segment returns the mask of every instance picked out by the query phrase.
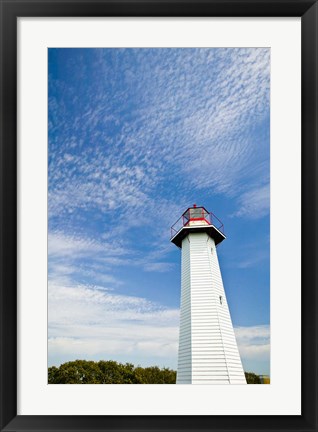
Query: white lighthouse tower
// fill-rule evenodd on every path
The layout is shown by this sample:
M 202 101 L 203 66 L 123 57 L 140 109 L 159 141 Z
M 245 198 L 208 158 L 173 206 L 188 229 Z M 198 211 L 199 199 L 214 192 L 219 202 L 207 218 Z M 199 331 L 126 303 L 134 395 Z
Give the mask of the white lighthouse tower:
M 181 217 L 171 228 L 171 241 L 182 250 L 181 269 L 181 310 L 177 378 L 177 384 L 246 384 L 246 381 L 236 341 L 225 293 L 217 255 L 216 246 L 225 239 L 223 224 L 214 214 L 208 212 L 205 208 L 194 205 L 186 210 Z

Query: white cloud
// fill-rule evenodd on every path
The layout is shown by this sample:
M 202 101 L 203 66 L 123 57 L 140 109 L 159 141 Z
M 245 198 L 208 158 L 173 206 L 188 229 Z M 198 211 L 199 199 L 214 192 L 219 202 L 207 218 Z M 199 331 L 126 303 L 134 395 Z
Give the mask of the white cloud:
M 247 217 L 251 219 L 256 219 L 264 216 L 268 214 L 270 209 L 270 191 L 269 184 L 268 184 L 246 192 L 238 199 L 239 205 L 239 210 L 232 216 L 243 217 Z
M 74 236 L 66 235 L 60 232 L 56 232 L 54 233 L 49 233 L 48 238 L 48 253 L 51 258 L 58 257 L 75 257 L 85 255 L 94 254 L 103 250 L 102 245 L 95 241 Z
M 251 361 L 252 360 L 265 361 L 269 362 L 270 350 L 270 325 L 261 325 L 259 326 L 241 327 L 237 327 L 234 329 L 240 353 L 243 360 Z
M 167 262 L 151 262 L 144 265 L 144 270 L 148 272 L 163 272 L 170 271 L 174 266 L 174 264 Z
M 50 258 L 74 258 L 94 256 L 94 257 L 98 256 L 102 257 L 107 256 L 120 256 L 129 254 L 131 251 L 125 246 L 124 248 L 121 240 L 113 241 L 103 239 L 99 240 L 85 236 L 65 234 L 63 231 L 54 231 L 48 233 L 48 254 Z
M 94 355 L 104 359 L 113 359 L 122 356 L 126 356 L 129 362 L 129 355 L 158 358 L 160 362 L 174 364 L 176 360 L 179 316 L 179 310 L 168 309 L 142 298 L 126 296 L 115 294 L 99 287 L 79 286 L 62 286 L 49 283 L 49 358 L 64 358 L 68 356 L 72 358 L 89 358 Z
M 173 264 L 161 260 L 172 249 L 166 246 L 162 247 L 158 246 L 148 252 L 132 252 L 130 248 L 119 239 L 105 237 L 98 240 L 77 235 L 66 235 L 61 231 L 49 233 L 48 240 L 49 272 L 49 280 L 57 280 L 61 283 L 68 284 L 76 273 L 78 280 L 89 280 L 95 283 L 107 284 L 108 287 L 117 286 L 123 284 L 119 276 L 114 277 L 114 270 L 124 266 L 129 266 L 142 268 L 148 272 L 169 272 L 173 268 Z

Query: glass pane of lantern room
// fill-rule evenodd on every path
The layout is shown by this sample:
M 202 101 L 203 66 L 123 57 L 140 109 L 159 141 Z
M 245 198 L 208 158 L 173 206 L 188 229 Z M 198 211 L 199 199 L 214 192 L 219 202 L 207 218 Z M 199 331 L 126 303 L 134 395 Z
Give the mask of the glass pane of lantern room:
M 204 209 L 202 209 L 202 217 L 207 220 L 209 220 L 209 213 Z
M 185 224 L 189 222 L 190 218 L 190 212 L 188 209 L 183 215 L 183 224 Z
M 194 208 L 190 209 L 190 215 L 191 219 L 199 219 L 203 217 L 203 209 L 201 208 Z

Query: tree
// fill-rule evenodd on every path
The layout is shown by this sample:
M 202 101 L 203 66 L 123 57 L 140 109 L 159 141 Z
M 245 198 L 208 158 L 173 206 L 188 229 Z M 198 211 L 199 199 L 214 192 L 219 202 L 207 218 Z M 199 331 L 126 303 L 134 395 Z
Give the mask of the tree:
M 61 384 L 79 384 L 94 383 L 98 383 L 99 379 L 99 372 L 95 362 L 91 361 L 79 360 L 69 362 L 62 364 L 59 368 L 53 367 L 49 368 L 48 379 L 48 383 Z
M 100 361 L 98 362 L 82 360 L 73 361 L 65 363 L 58 367 L 53 366 L 48 369 L 48 380 L 49 384 L 175 384 L 176 380 L 176 372 L 167 368 L 161 369 L 157 366 L 145 368 L 137 367 L 130 363 L 122 364 L 115 361 Z
M 97 364 L 100 372 L 99 379 L 99 383 L 108 384 L 136 384 L 141 383 L 135 373 L 134 369 L 134 365 L 128 363 L 124 364 L 118 363 L 115 361 L 99 361 Z
M 159 367 L 155 366 L 151 367 L 143 368 L 139 366 L 135 369 L 136 373 L 140 379 L 144 384 L 176 384 L 176 371 L 171 370 L 167 368 L 160 369 Z
M 249 372 L 245 372 L 245 376 L 246 378 L 247 384 L 261 384 L 261 381 L 259 376 L 254 373 Z

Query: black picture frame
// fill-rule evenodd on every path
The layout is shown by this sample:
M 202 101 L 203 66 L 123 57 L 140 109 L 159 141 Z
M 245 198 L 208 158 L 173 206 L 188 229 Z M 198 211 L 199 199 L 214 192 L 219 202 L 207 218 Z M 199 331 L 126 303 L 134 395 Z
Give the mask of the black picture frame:
M 1 321 L 0 408 L 0 431 L 190 431 L 292 431 L 317 431 L 317 311 L 317 191 L 317 132 L 318 128 L 317 89 L 318 6 L 315 0 L 159 0 L 155 1 L 139 0 L 124 1 L 88 0 L 67 0 L 63 1 L 49 0 L 34 1 L 30 0 L 0 0 L 1 14 L 1 85 L 0 89 L 1 137 L 0 209 L 1 213 L 0 233 Z M 301 390 L 302 412 L 300 416 L 165 416 L 35 416 L 17 415 L 17 120 L 17 17 L 50 17 L 127 16 L 132 17 L 177 16 L 196 17 L 203 16 L 226 17 L 301 17 L 302 81 L 302 162 L 302 214 L 301 240 L 302 250 L 302 382 Z

